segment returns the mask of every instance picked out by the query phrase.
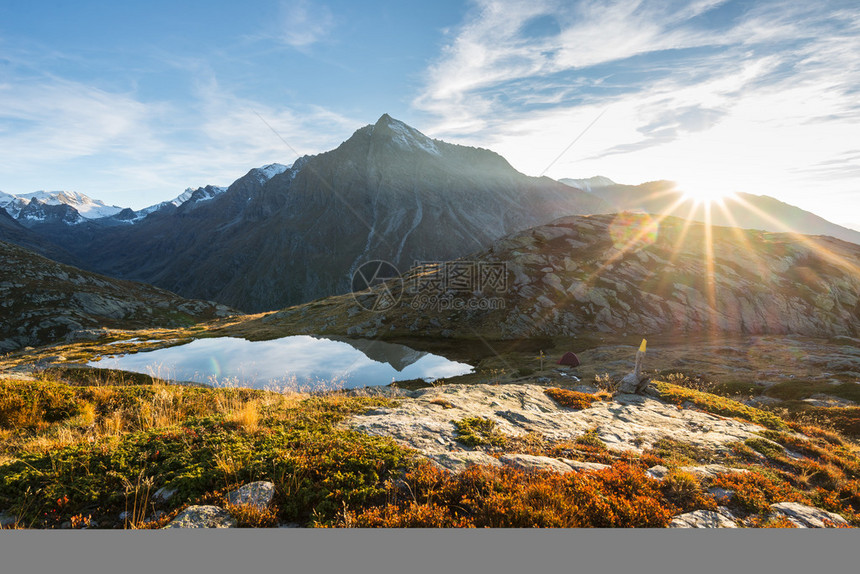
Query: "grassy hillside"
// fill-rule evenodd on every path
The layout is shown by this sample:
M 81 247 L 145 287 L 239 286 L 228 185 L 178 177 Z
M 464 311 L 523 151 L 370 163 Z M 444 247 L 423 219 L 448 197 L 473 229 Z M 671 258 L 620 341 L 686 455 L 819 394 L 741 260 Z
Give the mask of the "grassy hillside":
M 444 472 L 387 438 L 368 436 L 341 424 L 351 415 L 403 401 L 409 397 L 285 394 L 257 390 L 179 386 L 149 379 L 131 379 L 117 372 L 110 378 L 90 376 L 86 371 L 46 371 L 33 381 L 0 376 L 0 511 L 13 518 L 11 528 L 154 528 L 164 525 L 189 503 L 225 504 L 225 492 L 249 481 L 268 480 L 275 484 L 274 506 L 259 513 L 232 507 L 240 526 L 271 527 L 288 522 L 305 526 L 546 527 L 663 527 L 678 513 L 718 507 L 711 486 L 735 491 L 730 507 L 750 526 L 789 526 L 785 520 L 767 515 L 769 503 L 794 500 L 838 513 L 855 526 L 860 525 L 860 461 L 856 444 L 833 430 L 783 419 L 716 395 L 666 382 L 658 383 L 660 395 L 667 401 L 765 425 L 760 436 L 734 445 L 729 453 L 708 452 L 668 438 L 643 453 L 612 451 L 587 434 L 572 442 L 554 441 L 543 436 L 503 437 L 478 447 L 494 457 L 509 453 L 555 456 L 610 465 L 602 470 L 562 474 L 505 467 L 474 466 L 458 475 Z M 746 469 L 747 473 L 699 477 L 683 470 L 688 465 L 716 462 Z M 666 466 L 670 475 L 660 482 L 644 472 L 656 465 Z M 587 408 L 595 399 L 614 400 L 605 392 L 587 400 L 576 394 L 576 408 Z M 151 497 L 161 487 L 177 491 L 167 502 Z M 459 421 L 482 437 L 480 421 Z M 556 391 L 554 400 L 568 400 L 563 391 Z

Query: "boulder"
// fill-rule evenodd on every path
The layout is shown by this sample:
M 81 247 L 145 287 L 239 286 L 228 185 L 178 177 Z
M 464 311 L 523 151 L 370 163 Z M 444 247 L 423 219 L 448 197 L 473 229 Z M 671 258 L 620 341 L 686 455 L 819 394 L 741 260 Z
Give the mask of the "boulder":
M 837 514 L 806 505 L 794 502 L 781 502 L 770 505 L 771 514 L 782 515 L 786 517 L 799 528 L 823 528 L 849 524 L 844 518 Z
M 669 470 L 666 466 L 658 465 L 647 469 L 645 474 L 651 478 L 663 481 L 661 480 L 665 479 L 669 472 Z
M 167 525 L 162 529 L 179 528 L 235 528 L 237 524 L 236 520 L 225 510 L 217 506 L 205 505 L 200 506 L 190 506 L 183 511 Z
M 274 496 L 274 484 L 267 481 L 258 481 L 244 485 L 238 489 L 233 491 L 228 494 L 228 499 L 231 505 L 252 505 L 261 510 L 265 510 L 271 502 Z
M 166 502 L 170 500 L 176 493 L 178 489 L 169 489 L 166 487 L 160 487 L 151 497 L 154 502 Z
M 737 528 L 736 517 L 725 507 L 718 507 L 718 511 L 702 510 L 698 510 L 682 514 L 674 517 L 669 526 L 671 528 Z
M 570 465 L 558 459 L 549 457 L 523 454 L 508 454 L 500 457 L 499 460 L 506 465 L 531 471 L 544 470 L 548 470 L 563 473 L 570 472 L 575 469 Z

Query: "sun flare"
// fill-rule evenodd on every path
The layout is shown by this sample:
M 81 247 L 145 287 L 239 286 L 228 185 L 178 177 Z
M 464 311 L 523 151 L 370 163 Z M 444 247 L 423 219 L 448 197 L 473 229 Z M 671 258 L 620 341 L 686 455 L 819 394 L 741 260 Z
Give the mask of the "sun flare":
M 683 195 L 684 199 L 691 200 L 697 204 L 706 203 L 721 203 L 726 199 L 734 196 L 735 194 L 730 188 L 712 183 L 698 183 L 678 182 L 677 188 Z

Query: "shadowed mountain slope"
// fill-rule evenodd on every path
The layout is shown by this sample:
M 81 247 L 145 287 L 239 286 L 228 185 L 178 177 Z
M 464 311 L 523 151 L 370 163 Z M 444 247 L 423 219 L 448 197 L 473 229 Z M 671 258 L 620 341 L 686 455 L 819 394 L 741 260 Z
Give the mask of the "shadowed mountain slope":
M 530 178 L 516 171 L 500 156 L 488 150 L 454 145 L 432 139 L 385 114 L 376 124 L 363 127 L 335 150 L 315 156 L 301 158 L 290 168 L 263 182 L 253 171 L 231 185 L 227 191 L 189 210 L 182 204 L 174 212 L 154 214 L 134 225 L 89 231 L 90 236 L 70 236 L 68 243 L 89 269 L 115 276 L 148 282 L 190 297 L 214 300 L 248 311 L 274 309 L 349 290 L 353 271 L 364 262 L 381 258 L 405 269 L 417 260 L 448 260 L 484 248 L 503 235 L 557 218 L 561 215 L 606 211 L 607 205 L 597 197 L 546 178 Z
M 68 265 L 60 264 L 17 246 L 0 241 L 0 353 L 28 345 L 34 346 L 81 337 L 86 338 L 95 335 L 85 330 L 97 328 L 124 328 L 175 327 L 236 313 L 225 306 L 206 301 L 192 301 L 155 287 L 129 281 L 117 280 L 87 272 Z

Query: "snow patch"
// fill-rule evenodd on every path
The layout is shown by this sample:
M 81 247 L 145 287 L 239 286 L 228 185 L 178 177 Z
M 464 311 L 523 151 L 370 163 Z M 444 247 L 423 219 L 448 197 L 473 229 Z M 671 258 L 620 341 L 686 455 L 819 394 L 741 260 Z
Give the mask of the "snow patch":
M 257 168 L 252 169 L 251 171 L 257 178 L 261 184 L 284 172 L 289 168 L 283 164 L 273 163 Z
M 282 173 L 288 169 L 288 167 L 282 164 L 276 163 L 271 164 L 259 168 L 260 172 L 265 176 L 267 180 L 272 178 L 276 175 L 278 175 Z

